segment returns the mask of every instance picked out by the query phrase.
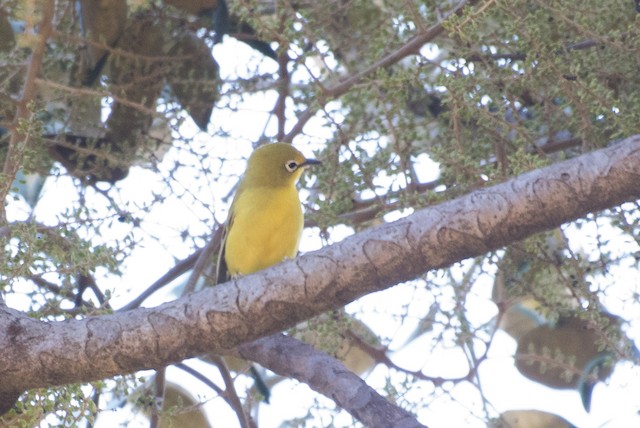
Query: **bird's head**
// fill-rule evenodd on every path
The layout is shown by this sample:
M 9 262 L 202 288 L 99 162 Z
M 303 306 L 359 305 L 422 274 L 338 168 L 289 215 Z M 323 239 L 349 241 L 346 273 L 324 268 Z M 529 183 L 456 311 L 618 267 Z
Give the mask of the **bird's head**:
M 245 178 L 246 182 L 256 185 L 283 186 L 294 185 L 301 175 L 305 167 L 311 165 L 320 164 L 321 162 L 315 159 L 308 159 L 299 151 L 291 145 L 286 143 L 272 143 L 260 147 L 253 152 L 248 161 L 247 170 L 245 174 Z

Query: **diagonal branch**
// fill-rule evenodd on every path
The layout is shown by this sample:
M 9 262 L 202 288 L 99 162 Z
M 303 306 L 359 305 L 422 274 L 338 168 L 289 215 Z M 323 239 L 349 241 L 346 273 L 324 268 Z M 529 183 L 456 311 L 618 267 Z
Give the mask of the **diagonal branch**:
M 40 322 L 12 309 L 0 306 L 0 396 L 12 396 L 27 389 L 102 379 L 139 370 L 156 368 L 208 353 L 223 354 L 234 347 L 280 331 L 318 314 L 340 307 L 362 296 L 414 278 L 429 270 L 445 267 L 464 259 L 480 255 L 591 213 L 640 198 L 640 134 L 603 149 L 527 173 L 498 185 L 485 188 L 415 213 L 398 221 L 372 228 L 352 236 L 339 243 L 231 282 L 211 287 L 157 307 L 59 322 Z
M 347 93 L 352 87 L 361 82 L 364 78 L 377 72 L 382 69 L 398 62 L 408 56 L 417 54 L 424 45 L 444 32 L 445 28 L 442 23 L 452 16 L 461 15 L 466 8 L 475 4 L 479 0 L 467 0 L 462 2 L 457 6 L 438 23 L 418 33 L 399 48 L 392 52 L 384 56 L 364 69 L 348 77 L 332 87 L 324 90 L 321 94 L 321 98 L 318 103 L 312 105 L 300 115 L 297 122 L 281 141 L 290 142 L 301 132 L 308 121 L 322 108 L 330 101 L 339 97 Z
M 424 427 L 418 423 L 413 415 L 388 401 L 367 385 L 365 381 L 344 367 L 340 362 L 326 354 L 320 352 L 311 346 L 285 335 L 280 334 L 271 336 L 243 345 L 238 349 L 243 357 L 253 359 L 278 374 L 296 379 L 307 384 L 317 391 L 334 400 L 340 406 L 349 412 L 367 427 L 375 428 L 393 427 L 397 428 Z

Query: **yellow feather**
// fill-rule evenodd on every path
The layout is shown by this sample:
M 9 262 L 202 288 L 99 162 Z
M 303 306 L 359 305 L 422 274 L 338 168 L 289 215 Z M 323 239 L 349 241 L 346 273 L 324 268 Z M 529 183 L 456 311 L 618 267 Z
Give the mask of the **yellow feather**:
M 304 222 L 296 184 L 305 166 L 320 163 L 313 159 L 307 159 L 296 149 L 287 143 L 276 143 L 263 146 L 253 152 L 248 162 L 247 169 L 233 201 L 226 227 L 226 234 L 218 264 L 218 282 L 223 282 L 234 276 L 247 274 L 255 272 L 296 256 Z
M 299 242 L 303 226 L 303 216 L 296 187 L 288 187 L 269 189 L 260 187 L 255 189 L 246 189 L 237 199 L 237 208 L 233 213 L 233 222 L 228 234 L 226 242 L 226 261 L 229 272 L 232 276 L 255 272 L 280 262 L 287 258 L 294 258 L 297 254 Z
M 283 143 L 272 143 L 256 149 L 249 158 L 247 168 L 233 201 L 225 228 L 225 233 L 218 260 L 217 283 L 226 282 L 231 277 L 252 273 L 276 264 L 287 258 L 294 258 L 298 251 L 298 247 L 304 224 L 303 215 L 296 184 L 305 167 L 320 162 L 313 159 L 308 159 L 291 145 Z M 268 404 L 270 391 L 255 370 L 253 370 L 256 385 Z

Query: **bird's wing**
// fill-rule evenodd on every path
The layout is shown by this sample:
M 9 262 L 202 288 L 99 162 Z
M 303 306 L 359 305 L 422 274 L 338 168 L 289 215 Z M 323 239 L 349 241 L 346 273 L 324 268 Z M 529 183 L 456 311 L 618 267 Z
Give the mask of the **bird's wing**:
M 216 284 L 220 284 L 229 281 L 231 278 L 229 273 L 225 255 L 226 241 L 231 226 L 233 222 L 233 211 L 230 211 L 228 220 L 225 224 L 221 241 L 217 264 L 216 275 Z

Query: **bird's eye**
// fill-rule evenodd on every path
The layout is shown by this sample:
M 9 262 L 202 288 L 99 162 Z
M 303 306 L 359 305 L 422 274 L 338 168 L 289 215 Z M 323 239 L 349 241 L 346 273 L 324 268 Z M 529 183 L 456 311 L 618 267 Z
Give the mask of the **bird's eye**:
M 298 167 L 299 166 L 297 162 L 293 160 L 292 160 L 285 162 L 285 168 L 290 172 L 294 172 Z

